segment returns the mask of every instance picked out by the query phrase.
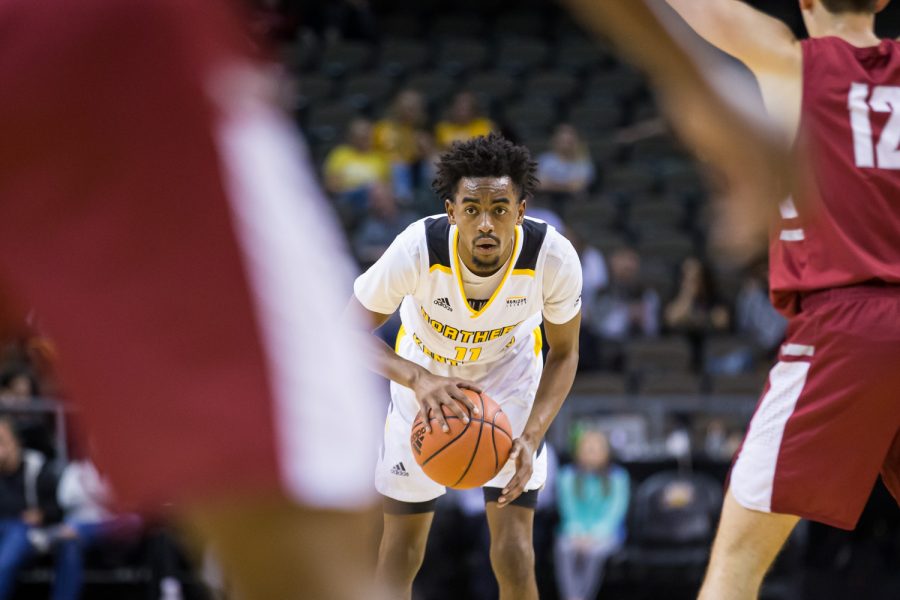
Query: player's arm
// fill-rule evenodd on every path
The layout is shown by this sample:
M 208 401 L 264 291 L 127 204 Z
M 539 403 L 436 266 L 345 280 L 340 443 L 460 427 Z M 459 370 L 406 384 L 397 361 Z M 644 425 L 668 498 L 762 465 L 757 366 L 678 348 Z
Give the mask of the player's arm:
M 431 431 L 429 415 L 436 420 L 443 431 L 450 431 L 440 406 L 445 405 L 463 421 L 468 422 L 468 415 L 456 401 L 461 402 L 477 415 L 479 411 L 475 405 L 460 389 L 465 388 L 480 393 L 482 389 L 474 383 L 460 379 L 435 375 L 419 365 L 400 356 L 381 339 L 373 333 L 389 319 L 390 315 L 369 310 L 362 306 L 357 298 L 353 296 L 347 310 L 365 314 L 372 328 L 371 332 L 364 334 L 360 341 L 372 370 L 388 379 L 413 390 L 420 405 L 420 415 L 426 424 L 426 430 Z
M 800 69 L 802 57 L 799 42 L 788 26 L 783 22 L 752 7 L 741 0 L 666 0 L 673 9 L 702 37 L 715 46 L 745 63 L 754 73 L 767 72 L 781 72 Z
M 521 494 L 532 473 L 532 458 L 572 387 L 578 365 L 579 339 L 581 316 L 580 310 L 574 318 L 563 324 L 555 324 L 545 320 L 544 328 L 549 349 L 532 410 L 521 436 L 515 440 L 509 458 L 516 461 L 517 472 L 503 490 L 498 502 L 501 507 L 514 500 Z

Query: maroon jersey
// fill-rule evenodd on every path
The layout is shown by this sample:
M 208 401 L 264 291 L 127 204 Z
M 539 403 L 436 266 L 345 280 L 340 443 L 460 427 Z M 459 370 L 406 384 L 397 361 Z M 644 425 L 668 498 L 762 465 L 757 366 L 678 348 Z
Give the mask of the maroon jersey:
M 782 223 L 773 232 L 770 245 L 772 301 L 776 308 L 789 316 L 797 312 L 799 298 L 803 293 L 869 282 L 900 284 L 900 106 L 900 43 L 888 39 L 875 47 L 857 48 L 836 37 L 803 40 L 803 96 L 799 138 L 814 176 L 814 183 L 801 206 L 809 208 L 809 215 L 797 213 L 792 202 L 782 205 Z

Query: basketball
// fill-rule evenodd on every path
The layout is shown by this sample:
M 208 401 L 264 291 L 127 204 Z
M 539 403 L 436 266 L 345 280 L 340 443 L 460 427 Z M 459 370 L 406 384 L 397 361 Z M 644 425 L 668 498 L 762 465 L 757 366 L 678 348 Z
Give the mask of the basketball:
M 476 419 L 468 409 L 470 421 L 468 425 L 451 413 L 446 406 L 441 406 L 450 430 L 448 434 L 441 430 L 432 418 L 432 432 L 427 432 L 421 417 L 417 418 L 412 427 L 411 444 L 416 461 L 427 475 L 436 482 L 448 487 L 463 489 L 481 486 L 493 478 L 507 461 L 512 445 L 512 435 L 509 420 L 498 404 L 484 393 L 480 394 L 470 390 L 462 390 L 482 412 Z

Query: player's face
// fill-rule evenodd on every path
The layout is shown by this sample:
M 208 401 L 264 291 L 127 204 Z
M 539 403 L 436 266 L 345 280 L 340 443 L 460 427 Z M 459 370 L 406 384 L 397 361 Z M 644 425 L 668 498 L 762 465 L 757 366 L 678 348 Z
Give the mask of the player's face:
M 459 233 L 458 250 L 460 257 L 474 273 L 487 275 L 493 273 L 503 266 L 512 253 L 515 235 L 515 227 L 523 221 L 525 209 L 525 200 L 519 200 L 519 193 L 508 176 L 494 177 L 462 178 L 457 187 L 455 198 L 444 202 L 450 222 L 457 225 Z

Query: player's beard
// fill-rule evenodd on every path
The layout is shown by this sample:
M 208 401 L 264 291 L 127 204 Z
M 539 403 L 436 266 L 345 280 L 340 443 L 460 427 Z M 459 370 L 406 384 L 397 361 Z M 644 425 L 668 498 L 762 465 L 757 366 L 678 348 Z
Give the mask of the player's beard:
M 500 261 L 500 257 L 499 255 L 493 260 L 489 262 L 480 260 L 477 256 L 473 255 L 472 260 L 474 265 L 479 272 L 486 271 L 496 272 L 498 266 Z

